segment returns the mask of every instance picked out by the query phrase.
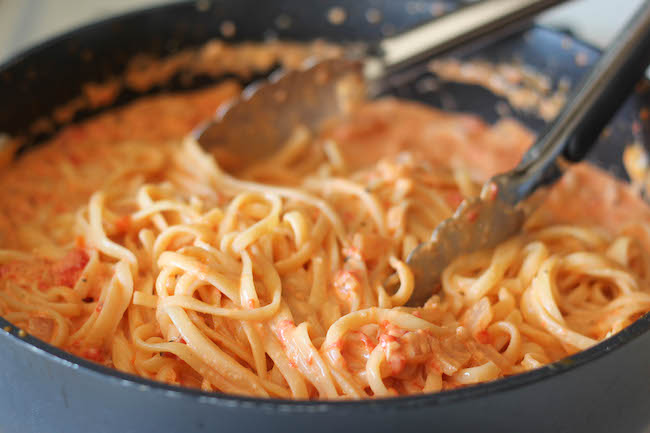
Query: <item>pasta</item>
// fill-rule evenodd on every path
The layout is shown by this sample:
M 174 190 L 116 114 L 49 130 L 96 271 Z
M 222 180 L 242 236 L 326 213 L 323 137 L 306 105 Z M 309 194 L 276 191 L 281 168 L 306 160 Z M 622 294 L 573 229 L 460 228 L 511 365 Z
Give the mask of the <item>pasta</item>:
M 506 119 L 491 127 L 471 116 L 443 113 L 412 103 L 389 100 L 371 102 L 318 135 L 299 127 L 279 154 L 229 174 L 185 132 L 240 89 L 231 82 L 193 94 L 152 97 L 65 130 L 57 138 L 8 166 L 0 179 L 0 315 L 27 332 L 79 356 L 141 377 L 205 390 L 264 397 L 302 399 L 368 398 L 434 392 L 488 381 L 534 369 L 590 347 L 624 328 L 650 309 L 649 210 L 629 188 L 594 167 L 583 164 L 572 167 L 519 234 L 494 248 L 458 258 L 443 272 L 442 289 L 419 308 L 404 307 L 413 290 L 413 276 L 405 259 L 464 198 L 476 195 L 482 180 L 513 165 L 533 138 L 522 127 Z

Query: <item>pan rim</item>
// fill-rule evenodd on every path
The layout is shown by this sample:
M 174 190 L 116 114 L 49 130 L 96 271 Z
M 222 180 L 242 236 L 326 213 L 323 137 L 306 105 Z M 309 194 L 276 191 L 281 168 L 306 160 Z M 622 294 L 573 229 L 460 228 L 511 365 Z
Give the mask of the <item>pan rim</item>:
M 79 357 L 27 334 L 23 336 L 21 330 L 0 316 L 0 339 L 4 339 L 6 343 L 15 344 L 26 350 L 55 363 L 101 380 L 107 380 L 115 385 L 127 387 L 139 392 L 156 392 L 163 397 L 192 397 L 197 403 L 225 407 L 252 408 L 290 413 L 305 413 L 337 411 L 346 409 L 350 410 L 361 407 L 366 409 L 380 411 L 451 405 L 457 402 L 466 402 L 516 389 L 558 376 L 597 360 L 619 349 L 650 331 L 650 312 L 641 317 L 618 333 L 585 350 L 534 370 L 487 382 L 456 389 L 427 394 L 372 399 L 352 400 L 297 400 L 273 398 L 263 398 L 213 392 L 172 385 L 123 372 Z

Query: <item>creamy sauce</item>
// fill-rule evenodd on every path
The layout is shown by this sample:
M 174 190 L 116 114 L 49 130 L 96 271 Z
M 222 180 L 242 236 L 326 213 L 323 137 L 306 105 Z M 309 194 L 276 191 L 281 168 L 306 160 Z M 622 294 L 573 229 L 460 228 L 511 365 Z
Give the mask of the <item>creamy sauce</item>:
M 126 107 L 108 112 L 82 124 L 69 126 L 48 143 L 27 154 L 5 170 L 0 177 L 0 238 L 4 248 L 35 246 L 39 239 L 19 239 L 23 223 L 38 220 L 46 226 L 64 211 L 74 209 L 86 202 L 92 192 L 100 188 L 106 180 L 119 167 L 120 158 L 137 157 L 138 153 L 127 150 L 140 146 L 155 146 L 159 143 L 181 138 L 203 120 L 210 117 L 222 103 L 238 95 L 241 87 L 232 82 L 201 91 L 144 98 Z M 502 119 L 491 127 L 474 115 L 445 113 L 414 102 L 386 99 L 366 104 L 348 118 L 325 130 L 322 138 L 336 140 L 352 168 L 364 167 L 407 150 L 417 156 L 433 163 L 465 168 L 472 179 L 479 182 L 515 166 L 534 139 L 534 135 L 512 119 Z M 639 196 L 627 185 L 592 165 L 578 163 L 554 188 L 540 214 L 565 222 L 578 222 L 602 225 L 612 230 L 636 221 L 650 219 L 650 212 Z M 83 170 L 88 181 L 82 185 L 68 182 L 65 173 L 66 167 L 75 167 Z
M 522 232 L 496 247 L 458 258 L 442 273 L 441 290 L 419 308 L 403 307 L 413 292 L 413 275 L 406 263 L 408 255 L 464 198 L 478 194 L 480 182 L 515 165 L 534 138 L 530 132 L 509 118 L 489 126 L 473 115 L 444 113 L 413 102 L 390 99 L 368 102 L 345 119 L 332 122 L 318 137 L 300 129 L 279 153 L 230 177 L 194 141 L 181 138 L 241 90 L 234 82 L 196 92 L 150 97 L 71 127 L 7 167 L 0 176 L 0 313 L 13 325 L 77 355 L 129 373 L 174 384 L 228 393 L 300 399 L 363 398 L 439 391 L 487 381 L 533 369 L 589 347 L 619 331 L 650 309 L 647 278 L 650 273 L 649 210 L 632 188 L 589 164 L 574 165 L 551 191 Z

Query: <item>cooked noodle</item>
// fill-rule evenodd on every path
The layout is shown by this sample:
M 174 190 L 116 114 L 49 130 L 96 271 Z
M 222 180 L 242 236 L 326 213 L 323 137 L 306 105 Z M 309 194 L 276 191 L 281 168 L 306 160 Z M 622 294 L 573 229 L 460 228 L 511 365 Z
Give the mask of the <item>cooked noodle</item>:
M 179 385 L 236 394 L 299 399 L 363 398 L 433 392 L 492 380 L 536 368 L 588 348 L 624 328 L 650 309 L 647 208 L 622 185 L 591 166 L 573 167 L 519 235 L 490 250 L 478 251 L 454 261 L 443 273 L 441 290 L 421 308 L 403 307 L 413 292 L 413 275 L 405 262 L 409 252 L 452 212 L 461 199 L 477 193 L 480 179 L 513 163 L 531 139 L 522 129 L 508 122 L 490 128 L 467 116 L 441 114 L 423 107 L 392 101 L 371 103 L 355 117 L 319 138 L 299 129 L 280 154 L 230 176 L 190 138 L 179 138 L 196 120 L 238 89 L 230 84 L 190 96 L 157 98 L 68 130 L 55 141 L 17 161 L 1 178 L 0 314 L 33 335 L 80 356 L 132 374 Z M 387 120 L 402 114 L 422 121 L 396 129 Z M 515 141 L 516 149 L 489 145 L 501 134 Z M 156 125 L 175 122 L 167 134 L 156 135 Z M 198 97 L 212 102 L 189 114 Z M 434 148 L 427 154 L 417 140 Z M 591 184 L 599 198 L 588 193 Z

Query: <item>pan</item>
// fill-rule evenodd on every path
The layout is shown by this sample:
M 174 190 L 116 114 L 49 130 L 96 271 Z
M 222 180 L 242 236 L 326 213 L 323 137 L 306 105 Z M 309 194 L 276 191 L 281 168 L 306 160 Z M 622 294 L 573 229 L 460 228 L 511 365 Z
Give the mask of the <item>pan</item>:
M 533 371 L 489 383 L 434 394 L 369 401 L 324 402 L 272 400 L 225 395 L 175 387 L 124 374 L 76 357 L 25 334 L 0 318 L 0 431 L 8 433 L 107 432 L 309 431 L 314 432 L 351 431 L 512 432 L 639 432 L 650 426 L 650 316 L 644 316 L 618 334 L 581 353 Z M 310 40 L 319 37 L 336 42 L 372 41 L 420 24 L 440 12 L 440 3 L 448 12 L 469 2 L 458 1 L 320 0 L 305 7 L 300 0 L 255 1 L 241 0 L 173 4 L 135 12 L 86 26 L 21 53 L 0 67 L 0 130 L 11 135 L 24 135 L 22 152 L 56 131 L 58 124 L 46 130 L 33 128 L 33 123 L 79 95 L 85 82 L 102 82 L 122 74 L 133 55 L 145 53 L 159 58 L 218 37 L 233 41 L 275 39 Z M 565 34 L 531 25 L 504 39 L 481 41 L 450 54 L 466 60 L 517 61 L 543 72 L 553 82 L 576 82 L 599 55 L 597 50 Z M 394 73 L 386 93 L 448 109 L 477 113 L 490 123 L 499 118 L 506 100 L 478 86 L 439 81 L 424 62 Z M 648 125 L 640 120 L 639 111 L 650 104 L 649 93 L 639 90 L 623 107 L 589 156 L 590 161 L 625 179 L 621 156 L 624 146 L 635 141 L 649 145 Z M 146 92 L 195 90 L 220 78 L 199 76 L 189 83 L 177 77 Z M 108 107 L 80 109 L 70 121 L 79 121 L 103 110 L 125 104 L 143 94 L 126 89 Z M 510 114 L 537 132 L 546 122 L 530 112 L 513 109 Z M 326 18 L 333 8 L 343 8 L 345 20 L 334 23 Z M 236 32 L 222 35 L 224 22 L 235 26 Z M 434 79 L 435 86 L 422 85 Z

